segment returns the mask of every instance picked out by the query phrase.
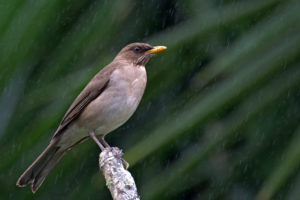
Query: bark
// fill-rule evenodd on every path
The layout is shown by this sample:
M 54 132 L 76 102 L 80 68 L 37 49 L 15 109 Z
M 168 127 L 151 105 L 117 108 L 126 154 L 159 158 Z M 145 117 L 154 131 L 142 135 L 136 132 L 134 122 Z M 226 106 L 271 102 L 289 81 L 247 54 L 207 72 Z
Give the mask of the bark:
M 116 147 L 106 148 L 100 153 L 99 158 L 99 166 L 105 177 L 107 187 L 108 187 L 111 193 L 113 200 L 138 200 L 140 199 L 138 195 L 137 190 L 134 179 L 128 170 L 127 171 L 128 166 L 127 162 L 121 158 L 123 154 L 120 149 Z M 126 165 L 126 169 L 124 168 L 124 164 Z

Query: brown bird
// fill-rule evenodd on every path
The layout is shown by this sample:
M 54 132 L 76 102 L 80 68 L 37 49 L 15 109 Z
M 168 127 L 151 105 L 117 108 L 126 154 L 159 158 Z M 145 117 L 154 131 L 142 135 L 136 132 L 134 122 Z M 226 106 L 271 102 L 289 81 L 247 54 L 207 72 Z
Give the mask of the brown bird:
M 164 46 L 154 46 L 144 43 L 133 43 L 124 47 L 117 55 L 111 63 L 106 66 L 99 72 L 95 75 L 70 106 L 59 125 L 54 135 L 46 149 L 39 156 L 27 169 L 20 177 L 17 182 L 17 186 L 23 187 L 32 182 L 32 192 L 35 193 L 42 183 L 50 171 L 66 152 L 76 145 L 82 142 L 90 136 L 98 144 L 102 150 L 106 147 L 109 147 L 108 143 L 104 140 L 104 136 L 117 128 L 126 122 L 132 115 L 136 109 L 143 95 L 147 80 L 145 66 L 152 55 L 167 48 Z

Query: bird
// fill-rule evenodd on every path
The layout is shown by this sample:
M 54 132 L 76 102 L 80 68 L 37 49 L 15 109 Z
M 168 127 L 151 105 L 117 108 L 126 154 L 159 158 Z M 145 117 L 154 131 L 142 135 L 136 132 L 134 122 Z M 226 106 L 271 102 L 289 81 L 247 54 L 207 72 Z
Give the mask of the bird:
M 132 116 L 141 100 L 146 86 L 147 76 L 145 66 L 151 57 L 157 53 L 168 48 L 164 46 L 152 46 L 146 43 L 135 42 L 127 45 L 118 53 L 111 63 L 101 69 L 89 82 L 75 99 L 67 111 L 62 119 L 49 144 L 46 148 L 38 157 L 25 171 L 18 179 L 16 185 L 20 187 L 24 187 L 31 183 L 31 189 L 34 194 L 37 191 L 50 171 L 64 155 L 64 154 L 75 146 L 89 138 L 92 138 L 102 150 L 110 147 L 103 137 L 109 133 L 121 126 Z

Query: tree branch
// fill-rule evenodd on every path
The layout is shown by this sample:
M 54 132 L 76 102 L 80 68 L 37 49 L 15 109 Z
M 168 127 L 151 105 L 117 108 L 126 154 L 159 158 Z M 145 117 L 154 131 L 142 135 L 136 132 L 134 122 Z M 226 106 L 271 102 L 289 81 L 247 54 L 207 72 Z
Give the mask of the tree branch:
M 99 166 L 105 177 L 107 187 L 108 187 L 114 200 L 140 200 L 134 180 L 129 171 L 127 171 L 127 166 L 125 170 L 123 163 L 124 162 L 127 164 L 122 158 L 123 153 L 120 149 L 116 147 L 111 148 L 106 148 L 100 153 L 99 158 Z

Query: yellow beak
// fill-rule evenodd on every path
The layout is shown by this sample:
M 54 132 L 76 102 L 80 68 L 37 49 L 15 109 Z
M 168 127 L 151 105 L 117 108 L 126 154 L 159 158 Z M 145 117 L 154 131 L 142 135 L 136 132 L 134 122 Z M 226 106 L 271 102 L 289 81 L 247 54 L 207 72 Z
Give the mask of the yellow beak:
M 165 46 L 154 46 L 154 47 L 146 52 L 151 53 L 156 53 L 164 50 L 168 48 Z

